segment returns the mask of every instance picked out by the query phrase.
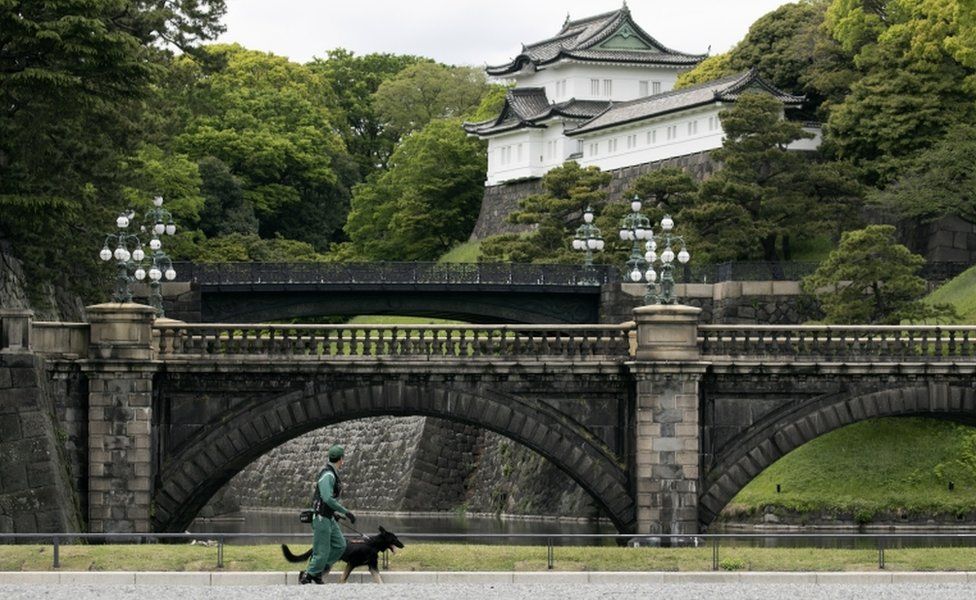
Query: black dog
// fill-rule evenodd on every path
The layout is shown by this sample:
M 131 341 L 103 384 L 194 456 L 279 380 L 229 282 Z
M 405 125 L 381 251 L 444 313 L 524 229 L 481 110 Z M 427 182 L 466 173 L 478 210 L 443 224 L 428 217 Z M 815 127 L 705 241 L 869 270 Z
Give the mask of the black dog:
M 367 565 L 375 583 L 383 583 L 378 568 L 378 553 L 388 550 L 394 554 L 397 548 L 403 549 L 404 545 L 395 534 L 379 526 L 379 534 L 372 536 L 366 536 L 361 540 L 349 540 L 340 560 L 347 562 L 339 583 L 345 583 L 354 568 Z M 312 553 L 312 548 L 300 555 L 294 555 L 286 545 L 282 544 L 281 549 L 286 560 L 297 563 L 308 560 Z M 323 574 L 328 573 L 328 568 Z

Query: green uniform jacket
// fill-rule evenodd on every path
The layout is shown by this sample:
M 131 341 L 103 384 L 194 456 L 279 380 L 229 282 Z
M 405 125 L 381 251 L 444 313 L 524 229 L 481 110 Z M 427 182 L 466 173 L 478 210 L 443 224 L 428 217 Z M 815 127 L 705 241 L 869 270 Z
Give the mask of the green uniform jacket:
M 337 500 L 334 496 L 335 475 L 329 470 L 325 469 L 318 481 L 319 494 L 325 503 L 331 510 L 344 515 L 348 512 Z

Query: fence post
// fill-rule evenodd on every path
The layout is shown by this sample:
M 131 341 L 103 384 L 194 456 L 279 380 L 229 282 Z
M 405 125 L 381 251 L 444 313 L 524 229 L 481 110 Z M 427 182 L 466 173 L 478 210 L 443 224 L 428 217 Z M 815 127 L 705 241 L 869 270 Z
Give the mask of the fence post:
M 883 538 L 878 537 L 878 568 L 883 571 L 885 568 L 884 541 Z
M 547 540 L 547 570 L 553 570 L 554 566 L 554 552 L 552 543 L 552 539 L 550 536 Z
M 58 536 L 54 536 L 53 541 L 53 563 L 52 567 L 56 569 L 60 567 L 60 541 Z
M 712 540 L 712 571 L 719 571 L 719 538 L 715 537 Z
M 217 568 L 221 570 L 224 566 L 223 560 L 224 540 L 224 536 L 218 536 L 218 551 Z

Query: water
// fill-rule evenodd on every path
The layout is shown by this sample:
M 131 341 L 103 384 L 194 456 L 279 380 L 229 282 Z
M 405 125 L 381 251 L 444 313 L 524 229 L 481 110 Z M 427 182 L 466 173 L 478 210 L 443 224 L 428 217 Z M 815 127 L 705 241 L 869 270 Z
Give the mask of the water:
M 616 530 L 611 524 L 604 522 L 597 523 L 540 519 L 514 520 L 449 513 L 441 515 L 396 513 L 388 514 L 357 515 L 356 530 L 366 534 L 375 533 L 380 525 L 415 544 L 430 541 L 448 541 L 455 543 L 546 545 L 548 534 L 615 534 Z M 297 537 L 311 532 L 310 525 L 299 522 L 298 510 L 280 511 L 266 511 L 246 510 L 212 519 L 199 518 L 193 521 L 188 531 L 196 533 L 264 533 L 297 534 L 295 538 L 273 536 L 231 540 L 227 543 L 263 544 L 308 542 L 309 538 Z M 409 537 L 413 533 L 461 534 L 490 534 L 501 536 L 442 540 L 426 540 Z M 612 545 L 616 543 L 610 538 L 581 538 L 553 539 L 553 545 Z M 536 538 L 507 537 L 503 534 L 531 534 L 540 536 Z M 346 533 L 355 533 L 346 521 L 341 522 Z

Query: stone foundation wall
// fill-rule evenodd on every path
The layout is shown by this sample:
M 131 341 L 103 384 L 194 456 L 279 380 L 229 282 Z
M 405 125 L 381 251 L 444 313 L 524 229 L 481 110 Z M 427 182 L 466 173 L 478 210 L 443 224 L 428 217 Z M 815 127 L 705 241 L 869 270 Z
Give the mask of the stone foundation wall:
M 529 226 L 507 223 L 507 217 L 518 208 L 518 202 L 524 197 L 542 192 L 541 179 L 532 179 L 485 187 L 480 214 L 470 238 L 476 240 L 503 233 L 514 233 L 528 230 Z M 643 174 L 666 167 L 676 167 L 684 169 L 699 181 L 706 179 L 718 169 L 719 164 L 711 158 L 710 152 L 701 152 L 607 171 L 612 177 L 608 189 L 610 202 L 624 201 L 635 180 Z
M 276 508 L 305 506 L 310 501 L 314 476 L 324 465 L 325 450 L 333 443 L 344 444 L 347 456 L 342 473 L 344 488 L 342 503 L 353 510 L 388 511 L 452 511 L 462 509 L 474 512 L 574 516 L 595 516 L 597 512 L 590 497 L 571 479 L 537 454 L 499 435 L 467 425 L 426 417 L 379 417 L 348 422 L 320 429 L 285 443 L 254 462 L 228 483 L 201 512 L 201 516 L 210 516 L 242 507 Z
M 676 284 L 676 293 L 682 304 L 702 309 L 700 323 L 705 324 L 798 324 L 823 317 L 816 299 L 802 292 L 798 281 L 731 281 L 714 284 Z M 633 309 L 643 304 L 645 289 L 644 284 L 612 284 L 603 286 L 601 302 L 601 323 L 618 323 L 632 320 Z
M 64 457 L 62 440 L 67 436 L 55 418 L 55 408 L 47 381 L 43 359 L 31 354 L 0 353 L 0 532 L 10 533 L 63 532 L 81 531 L 83 527 L 78 496 L 69 471 L 69 461 Z

